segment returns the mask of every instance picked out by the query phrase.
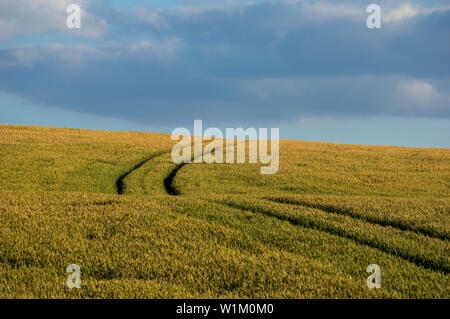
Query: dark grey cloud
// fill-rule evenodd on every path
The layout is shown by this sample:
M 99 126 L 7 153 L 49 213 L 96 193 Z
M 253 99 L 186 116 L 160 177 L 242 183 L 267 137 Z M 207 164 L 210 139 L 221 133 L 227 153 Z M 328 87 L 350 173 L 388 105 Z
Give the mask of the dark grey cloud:
M 308 116 L 328 116 L 409 115 L 425 117 L 450 117 L 450 69 L 447 62 L 450 54 L 450 10 L 424 10 L 405 18 L 400 11 L 392 11 L 382 29 L 370 31 L 365 25 L 366 13 L 361 2 L 346 4 L 324 3 L 320 6 L 308 1 L 280 1 L 254 4 L 156 11 L 140 8 L 134 17 L 121 15 L 104 4 L 96 6 L 95 15 L 106 15 L 114 24 L 108 28 L 118 32 L 106 36 L 95 45 L 43 45 L 11 48 L 0 50 L 0 90 L 18 95 L 36 103 L 98 114 L 112 115 L 144 122 L 169 124 L 199 118 L 211 121 L 259 120 L 288 121 Z

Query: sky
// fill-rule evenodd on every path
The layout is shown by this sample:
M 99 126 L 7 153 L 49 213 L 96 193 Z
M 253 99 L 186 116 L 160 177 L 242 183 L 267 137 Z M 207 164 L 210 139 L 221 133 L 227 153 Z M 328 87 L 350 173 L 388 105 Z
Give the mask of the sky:
M 96 129 L 169 132 L 178 127 L 192 128 L 194 119 L 203 119 L 203 127 L 279 127 L 282 139 L 381 145 L 391 145 L 450 148 L 450 3 L 446 1 L 374 1 L 350 0 L 344 1 L 282 0 L 233 1 L 209 0 L 0 0 L 0 124 L 34 125 Z M 80 29 L 70 29 L 66 27 L 67 5 L 77 2 L 82 8 Z M 381 6 L 381 29 L 368 29 L 366 8 L 372 2 Z

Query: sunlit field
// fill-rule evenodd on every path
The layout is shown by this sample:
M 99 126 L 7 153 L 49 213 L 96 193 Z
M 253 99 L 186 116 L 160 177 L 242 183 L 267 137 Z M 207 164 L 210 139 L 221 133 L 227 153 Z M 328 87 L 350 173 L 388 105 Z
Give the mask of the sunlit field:
M 188 164 L 180 166 L 173 163 L 170 152 L 174 143 L 167 134 L 98 131 L 2 125 L 0 133 L 0 298 L 323 298 L 449 298 L 450 244 L 450 149 L 367 146 L 280 140 L 280 167 L 276 174 L 260 175 L 261 164 Z M 368 289 L 366 267 L 377 263 L 381 267 L 382 288 Z M 77 263 L 81 269 L 81 289 L 68 289 L 66 266 Z

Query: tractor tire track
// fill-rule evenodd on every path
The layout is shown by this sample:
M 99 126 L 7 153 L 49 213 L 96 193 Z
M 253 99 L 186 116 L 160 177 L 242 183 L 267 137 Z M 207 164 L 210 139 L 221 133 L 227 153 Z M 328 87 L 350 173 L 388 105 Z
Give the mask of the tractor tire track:
M 417 226 L 413 226 L 401 221 L 395 221 L 382 219 L 370 216 L 365 216 L 357 213 L 351 209 L 336 207 L 335 206 L 317 203 L 311 203 L 301 200 L 273 197 L 265 197 L 266 200 L 278 203 L 317 209 L 327 213 L 332 213 L 343 216 L 347 216 L 356 219 L 375 225 L 384 226 L 388 226 L 403 231 L 409 231 L 414 233 L 432 238 L 448 241 L 450 240 L 450 236 L 444 233 L 434 231 Z
M 418 254 L 413 255 L 409 254 L 405 250 L 390 246 L 382 242 L 378 242 L 353 233 L 339 227 L 333 227 L 320 222 L 287 216 L 282 215 L 281 213 L 260 207 L 252 206 L 252 207 L 229 201 L 215 201 L 219 204 L 244 211 L 248 211 L 260 214 L 277 219 L 281 221 L 285 221 L 295 226 L 299 226 L 304 228 L 316 230 L 351 240 L 358 244 L 370 247 L 412 263 L 417 266 L 446 274 L 450 273 L 450 265 L 445 259 L 437 260 L 433 260 Z
M 308 220 L 300 218 L 295 218 L 291 216 L 285 216 L 278 212 L 259 207 L 250 207 L 234 202 L 213 200 L 219 204 L 244 211 L 248 211 L 265 215 L 282 221 L 286 221 L 295 226 L 316 230 L 354 241 L 357 244 L 369 247 L 399 258 L 412 263 L 419 267 L 447 274 L 450 272 L 450 266 L 447 260 L 443 258 L 436 260 L 428 258 L 420 254 L 411 254 L 400 247 L 394 247 L 387 244 L 382 241 L 379 241 L 356 234 L 341 227 L 334 227 L 318 221 Z M 182 193 L 174 187 L 173 182 L 178 172 L 186 165 L 195 161 L 193 157 L 190 163 L 181 163 L 176 165 L 164 179 L 164 184 L 167 194 L 176 196 Z M 346 215 L 345 216 L 361 220 L 364 223 L 369 221 L 354 216 Z M 408 229 L 400 229 L 400 227 L 393 227 L 394 229 L 404 231 L 411 231 Z M 385 227 L 390 225 L 384 225 L 374 222 L 372 224 Z M 331 208 L 329 211 L 318 209 L 326 213 L 331 213 Z M 338 212 L 332 212 L 338 214 Z
M 190 163 L 183 163 L 177 164 L 173 170 L 168 174 L 164 180 L 164 186 L 167 193 L 167 194 L 172 195 L 181 195 L 180 191 L 176 189 L 173 185 L 174 177 L 175 179 L 176 175 L 181 168 L 186 165 L 192 163 L 198 158 L 211 153 L 214 150 L 210 150 L 212 151 L 206 153 L 202 153 L 201 155 L 196 157 L 192 157 Z M 225 150 L 229 146 L 233 146 L 234 148 L 234 143 L 225 146 Z
M 119 177 L 116 181 L 115 184 L 117 192 L 117 194 L 122 195 L 124 194 L 126 186 L 124 181 L 127 176 L 128 176 L 133 172 L 143 166 L 143 165 L 156 157 L 163 155 L 170 152 L 172 150 L 168 149 L 170 150 L 165 150 L 157 152 L 151 154 L 146 158 L 135 165 L 130 169 L 121 175 Z
M 177 173 L 183 166 L 187 164 L 188 163 L 181 163 L 177 165 L 176 166 L 166 177 L 163 182 L 164 184 L 165 189 L 168 195 L 180 195 L 180 193 L 173 185 L 173 181 Z
M 286 221 L 293 225 L 316 230 L 351 240 L 358 244 L 370 247 L 412 263 L 417 266 L 446 274 L 450 273 L 450 266 L 446 260 L 433 260 L 418 254 L 412 255 L 402 249 L 390 246 L 382 242 L 378 242 L 355 234 L 350 231 L 337 227 L 332 227 L 316 221 L 305 220 L 283 215 L 269 210 L 257 207 L 248 207 L 232 202 L 215 201 L 218 203 L 233 208 L 239 209 L 243 211 L 249 211 L 262 214 L 282 221 Z M 164 184 L 167 194 L 172 195 L 180 195 L 180 191 L 173 186 L 173 181 L 176 175 L 181 168 L 190 163 L 181 163 L 176 166 L 167 176 L 164 180 Z M 385 227 L 391 225 L 383 225 L 372 223 L 376 225 Z M 366 220 L 359 218 L 362 222 L 367 222 Z M 320 210 L 330 214 L 330 211 Z M 396 228 L 398 230 L 404 230 Z

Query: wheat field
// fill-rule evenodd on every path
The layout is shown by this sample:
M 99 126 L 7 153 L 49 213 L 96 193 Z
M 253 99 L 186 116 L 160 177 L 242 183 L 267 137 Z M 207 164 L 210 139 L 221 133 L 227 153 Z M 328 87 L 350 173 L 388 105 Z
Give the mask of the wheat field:
M 0 125 L 0 298 L 449 298 L 450 241 L 450 150 L 383 146 L 369 146 L 280 140 L 280 166 L 277 174 L 260 175 L 260 164 L 174 164 L 169 153 L 174 143 L 168 134 L 94 131 L 90 130 Z M 81 269 L 82 289 L 68 289 L 66 266 L 77 263 Z M 381 267 L 382 288 L 368 289 L 366 267 L 377 263 Z

